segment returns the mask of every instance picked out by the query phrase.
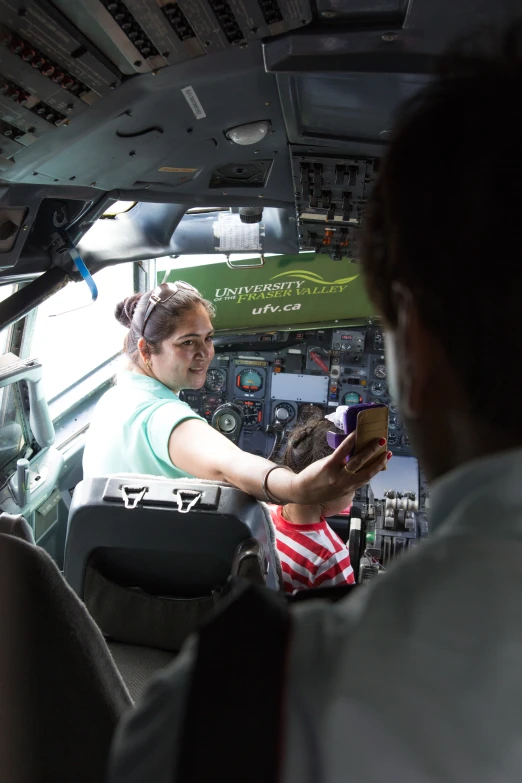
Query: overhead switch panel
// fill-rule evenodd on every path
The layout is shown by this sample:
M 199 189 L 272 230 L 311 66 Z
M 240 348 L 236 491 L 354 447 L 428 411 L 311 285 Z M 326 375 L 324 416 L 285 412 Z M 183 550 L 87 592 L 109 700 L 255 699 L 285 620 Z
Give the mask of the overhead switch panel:
M 316 157 L 304 155 L 295 155 L 292 160 L 293 173 L 296 184 L 295 194 L 300 226 L 300 245 L 302 250 L 314 250 L 319 253 L 327 252 L 334 261 L 346 258 L 353 261 L 358 259 L 358 239 L 361 226 L 364 206 L 370 194 L 375 177 L 377 161 L 370 159 L 342 159 L 326 156 Z
M 209 55 L 303 27 L 312 21 L 311 0 L 73 0 L 54 0 L 55 5 L 97 45 L 105 52 L 123 73 L 144 73 L 199 57 Z
M 61 20 L 55 11 L 46 12 L 40 3 L 17 0 L 0 0 L 0 155 L 5 159 L 12 159 L 20 151 L 50 132 L 58 132 L 57 127 L 85 111 L 93 103 L 119 85 L 121 81 L 116 69 L 109 67 L 95 47 L 88 48 L 82 34 L 73 28 L 67 20 Z

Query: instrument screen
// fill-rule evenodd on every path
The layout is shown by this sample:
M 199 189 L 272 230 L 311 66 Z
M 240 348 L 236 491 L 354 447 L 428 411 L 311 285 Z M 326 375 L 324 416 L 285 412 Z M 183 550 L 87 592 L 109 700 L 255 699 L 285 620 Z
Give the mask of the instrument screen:
M 263 380 L 261 374 L 255 370 L 251 369 L 246 369 L 238 373 L 236 380 L 236 386 L 244 392 L 257 392 L 263 387 Z
M 344 395 L 343 404 L 346 405 L 351 405 L 360 404 L 363 400 L 362 396 L 356 392 L 349 392 Z

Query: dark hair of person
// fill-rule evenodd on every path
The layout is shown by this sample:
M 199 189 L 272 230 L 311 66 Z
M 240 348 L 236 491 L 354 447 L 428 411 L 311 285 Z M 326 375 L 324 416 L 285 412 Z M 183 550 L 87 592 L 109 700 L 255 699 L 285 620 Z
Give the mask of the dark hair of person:
M 332 454 L 332 450 L 327 443 L 326 434 L 329 431 L 340 433 L 343 431 L 324 418 L 324 414 L 315 413 L 297 425 L 290 434 L 287 443 L 286 448 L 281 457 L 280 463 L 292 469 L 295 473 L 299 473 L 314 462 Z
M 133 294 L 122 301 L 115 307 L 115 317 L 121 324 L 129 329 L 124 341 L 124 351 L 136 365 L 139 358 L 138 341 L 143 335 L 146 340 L 151 354 L 158 354 L 161 349 L 160 344 L 174 332 L 183 315 L 198 306 L 203 306 L 211 319 L 215 316 L 215 310 L 213 304 L 201 296 L 197 291 L 180 287 L 177 292 L 171 299 L 157 304 L 152 311 L 146 323 L 145 335 L 141 333 L 151 292 Z
M 520 378 L 518 341 L 522 333 L 522 51 L 522 23 L 518 21 L 502 34 L 485 31 L 459 44 L 444 59 L 436 80 L 403 106 L 394 127 L 394 133 L 365 216 L 362 261 L 369 294 L 391 327 L 398 325 L 394 283 L 400 283 L 412 293 L 425 327 L 437 336 L 469 402 L 471 413 L 483 415 L 485 424 L 514 427 L 522 434 L 522 408 L 515 403 L 507 416 L 502 405 L 489 404 L 485 398 L 486 366 L 491 361 L 497 390 L 510 388 L 514 380 Z

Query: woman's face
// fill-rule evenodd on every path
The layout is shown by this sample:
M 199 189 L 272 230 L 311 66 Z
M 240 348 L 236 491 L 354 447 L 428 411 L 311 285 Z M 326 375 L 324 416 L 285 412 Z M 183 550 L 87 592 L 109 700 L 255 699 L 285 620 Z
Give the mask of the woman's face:
M 203 305 L 197 305 L 192 310 L 188 311 L 178 323 L 175 331 L 160 344 L 160 353 L 150 355 L 149 363 L 155 377 L 166 386 L 176 393 L 183 389 L 199 389 L 204 385 L 208 368 L 214 354 L 214 349 L 212 341 L 213 329 L 209 316 Z

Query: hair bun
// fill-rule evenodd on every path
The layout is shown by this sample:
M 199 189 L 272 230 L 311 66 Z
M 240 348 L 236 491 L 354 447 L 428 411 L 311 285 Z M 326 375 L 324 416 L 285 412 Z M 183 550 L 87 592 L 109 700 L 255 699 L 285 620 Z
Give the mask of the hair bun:
M 118 303 L 115 309 L 115 318 L 125 327 L 130 328 L 134 313 L 142 295 L 141 293 L 136 293 L 126 298 L 122 301 Z

